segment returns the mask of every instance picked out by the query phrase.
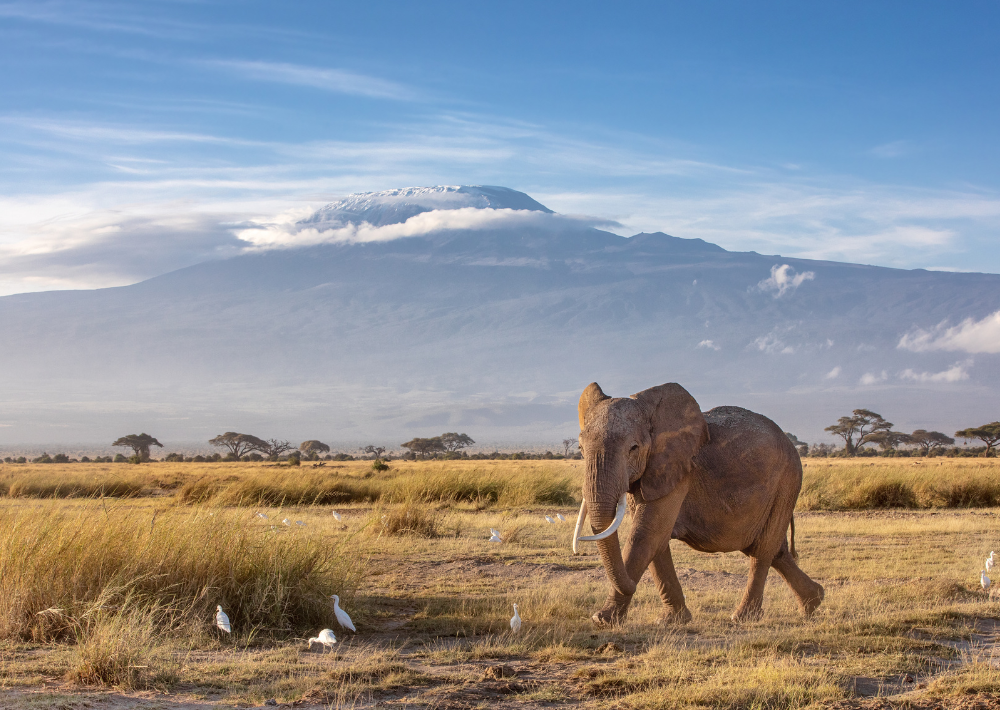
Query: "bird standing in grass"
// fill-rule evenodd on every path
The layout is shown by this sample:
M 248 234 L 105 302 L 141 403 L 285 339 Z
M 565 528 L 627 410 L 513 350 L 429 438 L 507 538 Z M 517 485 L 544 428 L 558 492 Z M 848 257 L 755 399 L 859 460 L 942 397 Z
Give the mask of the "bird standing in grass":
M 555 520 L 551 517 L 547 515 L 544 516 L 544 517 L 547 523 L 552 524 L 554 524 Z
M 498 536 L 500 535 L 499 531 L 491 528 L 490 531 L 491 535 Z
M 259 512 L 258 514 L 257 512 L 257 517 L 261 519 L 266 520 L 268 519 L 268 516 L 266 514 Z
M 295 523 L 296 525 L 305 527 L 306 525 L 307 524 L 302 521 L 295 521 Z
M 518 634 L 521 628 L 522 622 L 521 618 L 519 615 L 518 605 L 513 603 L 514 614 L 510 621 L 510 626 L 513 634 Z
M 491 542 L 502 542 L 502 540 L 499 535 L 499 534 L 494 531 L 490 531 L 494 534 L 490 537 L 488 541 Z
M 980 580 L 981 585 L 984 591 L 988 591 L 991 585 L 991 580 L 987 575 L 985 570 L 982 570 Z
M 557 513 L 556 518 L 561 522 L 565 522 L 566 519 L 561 513 Z
M 355 627 L 350 617 L 339 605 L 339 595 L 332 595 L 332 599 L 334 600 L 334 611 L 336 619 L 341 626 L 351 631 L 356 633 Z
M 995 563 L 994 558 L 994 553 L 995 552 L 991 551 L 990 555 L 985 561 L 985 571 L 991 571 Z
M 227 633 L 231 633 L 231 624 L 228 615 L 222 610 L 221 605 L 217 605 L 217 612 L 215 618 L 216 626 L 221 630 Z
M 286 518 L 281 521 L 287 526 L 289 526 L 291 525 L 291 521 L 287 518 Z
M 323 646 L 324 650 L 330 648 L 337 643 L 337 640 L 334 633 L 331 629 L 324 629 L 319 633 L 318 637 L 313 637 L 309 639 L 309 648 L 311 649 L 314 643 L 318 643 Z
M 341 521 L 342 517 L 337 511 L 332 511 L 333 516 L 337 521 Z

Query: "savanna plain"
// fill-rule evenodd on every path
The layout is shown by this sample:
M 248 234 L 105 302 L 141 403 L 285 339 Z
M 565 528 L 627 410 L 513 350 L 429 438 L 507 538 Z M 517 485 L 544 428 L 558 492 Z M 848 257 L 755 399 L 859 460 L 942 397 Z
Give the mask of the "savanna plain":
M 684 626 L 658 625 L 662 607 L 648 575 L 641 582 L 627 622 L 616 628 L 596 628 L 589 619 L 609 589 L 595 549 L 586 543 L 577 557 L 570 548 L 584 469 L 581 461 L 392 461 L 390 470 L 375 474 L 369 461 L 292 466 L 269 463 L 0 465 L 0 708 L 186 708 L 282 705 L 309 708 L 426 707 L 430 708 L 541 707 L 563 704 L 600 708 L 1000 707 L 1000 603 L 979 587 L 983 561 L 1000 542 L 1000 463 L 995 459 L 899 459 L 805 459 L 804 482 L 795 519 L 799 565 L 826 588 L 825 602 L 811 618 L 803 618 L 790 591 L 773 571 L 768 581 L 763 619 L 736 625 L 729 620 L 745 586 L 747 563 L 741 552 L 707 555 L 674 541 L 673 557 L 694 620 Z M 358 629 L 355 635 L 338 627 L 329 595 L 337 593 Z M 306 641 L 328 626 L 339 642 L 324 653 Z M 217 604 L 230 615 L 232 634 L 221 633 L 213 623 Z M 507 623 L 517 602 L 524 625 L 515 636 Z M 499 530 L 503 543 L 489 543 L 490 527 Z

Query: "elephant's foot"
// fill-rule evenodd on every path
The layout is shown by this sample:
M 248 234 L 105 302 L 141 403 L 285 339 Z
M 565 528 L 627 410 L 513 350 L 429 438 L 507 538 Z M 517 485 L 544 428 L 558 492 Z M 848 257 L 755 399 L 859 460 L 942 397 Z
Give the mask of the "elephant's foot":
M 742 603 L 731 616 L 731 620 L 736 623 L 759 621 L 763 616 L 763 610 L 761 602 Z
M 609 600 L 603 607 L 592 615 L 591 620 L 598 626 L 615 626 L 624 623 L 627 617 L 629 603 L 622 604 Z
M 814 611 L 820 606 L 825 596 L 825 590 L 820 584 L 815 584 L 816 588 L 812 594 L 807 597 L 801 597 L 799 601 L 802 612 L 806 617 L 811 616 Z
M 686 607 L 677 610 L 669 609 L 655 622 L 659 625 L 682 625 L 686 624 L 692 620 L 692 615 Z

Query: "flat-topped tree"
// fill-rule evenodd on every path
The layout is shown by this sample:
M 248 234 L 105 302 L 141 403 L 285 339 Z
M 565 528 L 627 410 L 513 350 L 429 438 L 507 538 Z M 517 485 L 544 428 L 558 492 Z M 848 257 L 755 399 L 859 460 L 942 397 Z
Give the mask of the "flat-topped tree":
M 888 430 L 880 430 L 868 435 L 866 439 L 866 443 L 876 444 L 884 452 L 895 450 L 898 446 L 913 443 L 909 434 Z
M 315 440 L 308 440 L 301 443 L 298 448 L 302 453 L 306 455 L 326 453 L 330 453 L 330 447 L 321 441 Z
M 977 439 L 983 441 L 986 446 L 986 450 L 983 454 L 984 458 L 989 455 L 993 448 L 1000 440 L 1000 421 L 996 421 L 982 426 L 964 429 L 956 432 L 955 435 L 964 439 Z
M 230 454 L 237 458 L 241 458 L 245 455 L 253 451 L 266 452 L 268 448 L 268 443 L 261 439 L 252 435 L 243 434 L 235 432 L 227 432 L 211 439 L 208 443 L 219 448 L 225 448 L 229 450 Z
M 442 434 L 439 438 L 443 447 L 449 452 L 455 452 L 461 449 L 470 446 L 476 442 L 464 433 L 456 433 L 452 432 Z
M 111 444 L 115 447 L 125 447 L 132 448 L 136 457 L 141 461 L 150 461 L 150 446 L 156 446 L 161 448 L 164 446 L 157 439 L 145 433 L 136 435 L 134 434 L 121 437 Z
M 415 438 L 402 444 L 401 447 L 408 449 L 414 454 L 422 457 L 446 451 L 445 447 L 440 437 L 434 437 L 430 438 Z
M 949 446 L 955 444 L 955 439 L 940 432 L 917 429 L 909 437 L 909 443 L 913 443 L 920 448 L 922 455 L 929 455 L 931 451 L 945 446 Z
M 866 409 L 854 409 L 851 416 L 841 417 L 836 424 L 826 427 L 825 430 L 843 438 L 845 442 L 845 447 L 847 455 L 854 455 L 863 445 L 872 441 L 872 435 L 880 431 L 890 431 L 893 424 L 885 420 L 881 415 Z

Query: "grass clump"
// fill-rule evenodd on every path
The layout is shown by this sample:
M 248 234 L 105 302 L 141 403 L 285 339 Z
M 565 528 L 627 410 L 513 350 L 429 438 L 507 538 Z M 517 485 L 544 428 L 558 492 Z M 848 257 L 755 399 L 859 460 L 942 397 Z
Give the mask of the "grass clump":
M 137 476 L 113 472 L 109 475 L 97 473 L 69 473 L 61 472 L 55 475 L 45 472 L 31 472 L 25 475 L 12 476 L 7 479 L 3 487 L 7 496 L 13 498 L 88 498 L 111 497 L 132 497 L 142 495 L 148 491 L 148 485 Z
M 88 627 L 94 609 L 156 609 L 165 621 L 161 628 L 185 626 L 209 630 L 217 603 L 221 604 L 232 619 L 234 634 L 266 633 L 278 636 L 331 623 L 329 595 L 334 592 L 352 599 L 360 574 L 359 566 L 340 549 L 302 530 L 274 530 L 243 513 L 169 511 L 151 515 L 149 511 L 90 508 L 51 510 L 36 506 L 0 512 L 0 637 L 45 640 L 69 637 Z
M 370 514 L 367 529 L 370 534 L 392 536 L 410 535 L 428 538 L 436 538 L 442 535 L 442 522 L 440 513 L 423 504 L 409 502 L 402 504 L 375 508 Z

